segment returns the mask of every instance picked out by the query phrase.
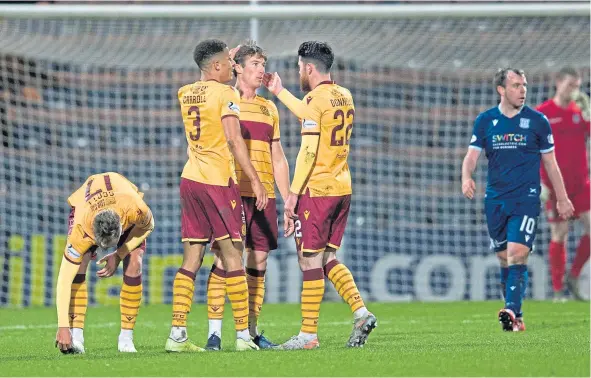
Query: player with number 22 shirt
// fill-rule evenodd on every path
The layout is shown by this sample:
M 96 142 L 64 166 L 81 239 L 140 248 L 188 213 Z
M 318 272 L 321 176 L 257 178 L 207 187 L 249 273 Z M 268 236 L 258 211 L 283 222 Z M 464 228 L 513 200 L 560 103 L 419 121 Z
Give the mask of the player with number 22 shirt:
M 283 87 L 277 73 L 265 75 L 264 83 L 301 121 L 302 141 L 289 194 L 285 204 L 285 212 L 289 217 L 296 219 L 295 236 L 304 281 L 301 300 L 302 322 L 300 333 L 282 345 L 282 349 L 310 349 L 319 347 L 317 333 L 319 312 L 324 290 L 324 275 L 331 281 L 341 296 L 349 305 L 354 315 L 354 327 L 347 343 L 348 347 L 360 347 L 364 345 L 369 334 L 377 324 L 377 319 L 365 306 L 351 273 L 346 266 L 336 259 L 336 252 L 342 240 L 350 207 L 352 188 L 348 160 L 355 108 L 350 91 L 331 80 L 330 71 L 335 57 L 330 46 L 324 42 L 310 41 L 301 44 L 298 50 L 301 90 L 310 92 L 300 101 Z

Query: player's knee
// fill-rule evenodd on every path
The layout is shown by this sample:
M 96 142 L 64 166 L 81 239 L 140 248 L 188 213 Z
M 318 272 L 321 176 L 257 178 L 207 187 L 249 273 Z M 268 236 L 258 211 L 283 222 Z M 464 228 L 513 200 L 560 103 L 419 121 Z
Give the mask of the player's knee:
M 331 247 L 327 247 L 323 255 L 323 267 L 332 261 L 336 260 L 336 251 L 335 249 Z
M 145 248 L 139 247 L 135 249 L 130 253 L 130 260 L 133 261 L 139 261 L 141 264 L 141 261 L 145 252 L 144 249 Z
M 568 235 L 568 223 L 566 222 L 561 222 L 551 225 L 551 237 L 552 241 L 561 243 L 565 243 L 567 239 Z
M 202 263 L 204 255 L 205 245 L 201 243 L 191 242 L 184 242 L 184 252 L 182 266 L 183 269 L 193 272 L 196 272 L 200 267 Z
M 138 262 L 133 261 L 135 260 L 130 260 L 130 263 L 124 273 L 126 276 L 133 277 L 138 277 L 142 272 L 142 267 L 141 260 Z
M 144 250 L 139 248 L 131 252 L 129 262 L 125 271 L 125 275 L 131 277 L 135 277 L 139 276 L 142 272 L 142 261 Z
M 501 267 L 506 267 L 508 266 L 507 255 L 507 250 L 505 250 L 503 251 L 497 252 L 497 257 L 499 261 Z
M 222 261 L 223 269 L 229 272 L 238 270 L 243 269 L 242 252 L 242 243 L 238 242 L 232 242 L 227 239 L 225 240 L 219 241 L 219 244 L 221 252 L 219 255 Z
M 214 254 L 214 258 L 213 265 L 219 269 L 221 269 L 223 270 L 224 268 L 221 256 L 221 252 L 217 249 L 211 249 L 211 252 Z
M 299 257 L 299 264 L 302 271 L 313 269 L 322 268 L 323 266 L 323 258 L 322 254 L 318 253 L 309 253 L 303 252 Z
M 507 261 L 508 265 L 522 265 L 527 263 L 528 256 L 530 251 L 529 247 L 522 245 L 517 244 L 513 246 L 510 246 L 507 251 Z
M 523 256 L 524 255 L 517 255 L 513 257 L 508 265 L 526 265 L 527 263 L 527 255 Z
M 246 249 L 246 267 L 261 270 L 265 270 L 266 268 L 268 256 L 268 252 L 252 250 L 253 249 Z
M 237 252 L 241 257 L 244 250 L 244 244 L 241 242 L 233 241 L 232 243 L 233 247 Z

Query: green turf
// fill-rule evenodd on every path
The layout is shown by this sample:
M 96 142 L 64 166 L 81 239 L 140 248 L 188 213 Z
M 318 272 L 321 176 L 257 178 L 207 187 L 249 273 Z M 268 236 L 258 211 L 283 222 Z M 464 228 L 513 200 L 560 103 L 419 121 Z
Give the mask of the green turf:
M 119 330 L 118 307 L 89 308 L 85 333 L 86 355 L 61 355 L 53 345 L 55 333 L 55 311 L 51 308 L 0 309 L 0 376 L 276 376 L 586 376 L 590 375 L 590 322 L 589 302 L 558 304 L 528 301 L 525 306 L 527 331 L 523 333 L 503 333 L 495 318 L 500 302 L 372 304 L 370 308 L 379 319 L 379 324 L 364 349 L 346 349 L 345 344 L 351 328 L 351 314 L 345 304 L 327 303 L 322 305 L 319 331 L 321 348 L 313 351 L 287 351 L 233 352 L 233 334 L 230 308 L 226 310 L 223 343 L 224 351 L 184 355 L 164 353 L 164 346 L 169 330 L 170 306 L 145 306 L 141 310 L 135 334 L 137 355 L 117 353 L 117 337 Z M 270 340 L 283 341 L 298 332 L 299 305 L 269 304 L 264 306 L 261 324 Z M 200 345 L 205 344 L 207 323 L 205 305 L 194 305 L 189 324 L 189 336 Z M 21 325 L 30 327 L 26 329 L 16 329 Z

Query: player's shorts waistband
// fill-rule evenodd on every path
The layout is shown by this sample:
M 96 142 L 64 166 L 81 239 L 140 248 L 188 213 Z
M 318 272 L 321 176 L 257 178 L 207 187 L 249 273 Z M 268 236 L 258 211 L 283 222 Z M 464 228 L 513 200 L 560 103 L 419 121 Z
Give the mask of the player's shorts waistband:
M 198 181 L 194 179 L 181 176 L 181 181 L 184 180 L 188 181 L 202 185 L 216 187 L 232 187 L 237 186 L 237 183 L 230 177 L 227 184 L 225 185 L 215 184 L 204 182 Z
M 485 198 L 484 201 L 485 204 L 509 204 L 513 205 L 520 204 L 531 205 L 535 205 L 540 206 L 541 202 L 538 196 L 534 198 L 529 198 L 525 199 L 521 198 L 503 199 L 493 199 Z

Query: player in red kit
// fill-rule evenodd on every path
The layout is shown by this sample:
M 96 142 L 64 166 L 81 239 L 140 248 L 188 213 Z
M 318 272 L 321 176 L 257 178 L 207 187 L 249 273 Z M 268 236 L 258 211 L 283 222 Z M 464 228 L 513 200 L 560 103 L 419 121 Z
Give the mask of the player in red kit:
M 590 239 L 589 235 L 590 221 L 590 189 L 589 172 L 586 142 L 590 132 L 589 113 L 589 98 L 585 93 L 580 91 L 581 79 L 577 71 L 569 66 L 559 70 L 556 83 L 556 95 L 542 104 L 536 109 L 546 115 L 550 123 L 556 148 L 555 152 L 557 161 L 563 176 L 566 189 L 575 209 L 574 217 L 582 222 L 584 233 L 577 246 L 576 253 L 570 272 L 565 277 L 566 269 L 566 242 L 568 238 L 569 222 L 561 219 L 556 210 L 556 199 L 546 171 L 542 165 L 541 171 L 542 185 L 542 199 L 545 203 L 546 214 L 551 230 L 551 240 L 549 248 L 549 256 L 551 271 L 551 275 L 555 301 L 564 301 L 564 282 L 575 299 L 582 300 L 578 285 L 578 277 L 590 254 Z

